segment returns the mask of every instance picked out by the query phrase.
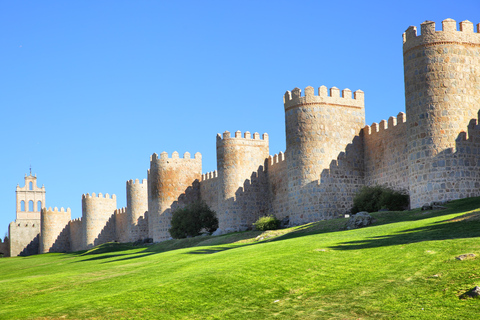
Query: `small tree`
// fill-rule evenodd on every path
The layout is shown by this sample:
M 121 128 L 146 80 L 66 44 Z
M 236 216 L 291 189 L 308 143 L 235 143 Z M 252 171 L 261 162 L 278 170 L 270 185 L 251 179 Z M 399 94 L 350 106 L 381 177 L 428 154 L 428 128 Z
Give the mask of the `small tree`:
M 209 208 L 207 204 L 203 202 L 196 202 L 174 211 L 172 215 L 171 226 L 169 232 L 173 238 L 177 239 L 200 235 L 202 229 L 210 233 L 214 231 L 218 228 L 218 219 L 215 212 Z

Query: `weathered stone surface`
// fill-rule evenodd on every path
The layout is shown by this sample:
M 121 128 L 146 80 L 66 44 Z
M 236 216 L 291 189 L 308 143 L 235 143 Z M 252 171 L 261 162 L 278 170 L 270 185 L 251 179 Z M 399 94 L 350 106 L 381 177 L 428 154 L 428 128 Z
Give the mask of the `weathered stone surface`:
M 467 253 L 469 254 L 463 254 L 456 257 L 457 260 L 464 260 L 474 258 L 476 257 L 476 255 L 472 253 Z
M 431 205 L 427 203 L 427 204 L 422 205 L 421 210 L 424 211 L 428 210 L 432 210 L 432 206 Z
M 472 297 L 476 297 L 480 296 L 480 288 L 479 286 L 475 286 L 474 288 L 470 290 L 468 294 Z
M 358 228 L 365 227 L 371 224 L 373 220 L 372 216 L 367 212 L 363 211 L 364 212 L 359 212 L 349 218 L 346 228 L 350 230 L 350 229 L 354 229 Z
M 469 297 L 473 298 L 477 298 L 480 297 L 480 288 L 479 286 L 475 286 L 475 287 L 468 291 L 464 293 L 460 296 L 461 299 L 465 299 Z
M 217 230 L 212 233 L 212 236 L 217 236 L 225 234 L 225 233 L 222 229 L 218 228 Z
M 284 218 L 280 221 L 280 228 L 285 228 L 289 226 L 290 220 L 288 216 Z

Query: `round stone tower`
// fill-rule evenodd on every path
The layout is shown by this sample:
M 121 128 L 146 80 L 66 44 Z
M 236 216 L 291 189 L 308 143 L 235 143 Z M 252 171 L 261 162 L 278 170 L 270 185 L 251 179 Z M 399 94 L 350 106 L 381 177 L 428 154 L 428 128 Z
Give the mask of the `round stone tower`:
M 442 31 L 435 31 L 435 22 L 427 21 L 421 24 L 421 35 L 417 35 L 416 27 L 410 26 L 403 35 L 404 70 L 407 123 L 407 133 L 409 156 L 408 160 L 411 207 L 415 208 L 432 201 L 439 201 L 458 198 L 456 184 L 461 178 L 462 167 L 455 168 L 455 162 L 448 161 L 456 151 L 456 140 L 462 130 L 466 130 L 470 120 L 476 118 L 480 105 L 480 33 L 474 33 L 473 23 L 466 21 L 460 22 L 459 32 L 455 20 L 447 19 L 442 22 Z
M 40 245 L 39 253 L 56 252 L 68 252 L 71 250 L 70 245 L 70 236 L 69 223 L 71 219 L 71 211 L 69 207 L 65 212 L 63 206 L 59 211 L 56 206 L 53 210 L 51 208 L 43 208 L 41 214 L 41 222 Z
M 268 134 L 264 133 L 261 140 L 259 132 L 252 135 L 248 131 L 244 133 L 243 138 L 240 131 L 235 132 L 233 138 L 230 133 L 226 130 L 222 135 L 218 134 L 216 143 L 217 157 L 217 167 L 220 184 L 219 193 L 219 200 L 220 206 L 218 214 L 219 222 L 219 228 L 223 230 L 229 229 L 239 230 L 239 228 L 245 228 L 250 226 L 261 213 L 262 202 L 252 197 L 248 200 L 242 201 L 238 201 L 237 196 L 237 192 L 243 188 L 246 181 L 252 179 L 252 173 L 257 173 L 261 167 L 263 168 L 266 160 L 269 156 L 269 143 Z M 251 200 L 250 205 L 245 202 Z
M 147 180 L 145 179 L 141 182 L 137 179 L 127 181 L 126 185 L 127 205 L 127 232 L 130 243 L 131 242 L 148 237 L 148 225 L 146 219 L 146 213 L 148 209 L 148 195 Z
M 364 93 L 360 90 L 354 92 L 354 97 L 349 89 L 343 89 L 341 98 L 339 89 L 334 87 L 330 89 L 330 96 L 325 86 L 321 86 L 318 90 L 318 95 L 315 95 L 313 87 L 306 87 L 304 96 L 302 96 L 299 87 L 285 93 L 284 99 L 286 130 L 286 152 L 289 207 L 291 213 L 290 220 L 294 223 L 302 223 L 322 219 L 322 213 L 316 212 L 313 201 L 319 202 L 319 195 L 314 199 L 309 194 L 319 192 L 310 188 L 313 184 L 318 184 L 323 170 L 329 169 L 332 160 L 336 160 L 340 153 L 344 152 L 346 148 L 365 125 L 364 106 Z
M 83 234 L 82 238 L 83 242 L 83 249 L 88 249 L 99 244 L 116 240 L 115 227 L 113 220 L 116 207 L 116 196 L 112 194 L 111 199 L 108 193 L 104 197 L 100 192 L 97 197 L 94 192 L 92 195 L 87 194 L 82 195 L 82 210 Z
M 156 154 L 151 155 L 150 168 L 148 172 L 148 228 L 149 236 L 155 242 L 167 240 L 170 238 L 169 232 L 172 210 L 180 206 L 199 200 L 199 186 L 194 185 L 196 180 L 200 181 L 202 172 L 202 158 L 200 153 L 196 153 L 193 159 L 190 157 L 190 153 L 186 152 L 183 159 L 179 157 L 178 152 L 173 152 L 170 159 L 167 152 L 161 152 L 160 157 Z

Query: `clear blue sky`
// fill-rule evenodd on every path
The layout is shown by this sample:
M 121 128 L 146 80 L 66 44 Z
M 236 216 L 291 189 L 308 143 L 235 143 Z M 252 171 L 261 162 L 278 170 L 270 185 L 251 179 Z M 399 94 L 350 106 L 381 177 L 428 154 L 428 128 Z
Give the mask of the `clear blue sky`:
M 378 122 L 405 110 L 402 53 L 402 33 L 411 25 L 419 26 L 425 20 L 436 21 L 438 30 L 442 19 L 469 20 L 476 24 L 480 22 L 480 1 L 226 1 L 18 1 L 2 0 L 0 4 L 0 104 L 2 112 L 0 174 L 0 237 L 4 235 L 15 216 L 15 187 L 22 184 L 31 164 L 40 186 L 45 184 L 47 207 L 71 207 L 73 219 L 81 216 L 81 194 L 94 192 L 117 194 L 117 207 L 125 207 L 125 180 L 146 178 L 150 155 L 155 152 L 202 152 L 204 172 L 216 170 L 215 137 L 218 132 L 238 130 L 270 134 L 270 154 L 285 150 L 285 134 L 282 96 L 287 89 L 324 86 L 365 90 L 366 123 Z

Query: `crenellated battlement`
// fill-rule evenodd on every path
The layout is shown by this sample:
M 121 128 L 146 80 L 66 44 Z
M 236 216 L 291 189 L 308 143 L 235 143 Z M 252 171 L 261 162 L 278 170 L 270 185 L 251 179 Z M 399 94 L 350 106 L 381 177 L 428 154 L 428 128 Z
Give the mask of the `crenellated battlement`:
M 173 152 L 171 157 L 169 157 L 168 153 L 164 151 L 160 155 L 159 157 L 157 153 L 152 154 L 152 156 L 150 156 L 150 161 L 159 160 L 178 159 L 182 159 L 179 157 L 179 153 L 176 151 Z M 184 159 L 187 160 L 191 159 L 191 155 L 189 152 L 185 152 L 183 156 L 183 159 Z M 202 153 L 199 152 L 195 153 L 194 158 L 196 160 L 201 160 L 202 158 L 201 154 Z
M 293 107 L 311 104 L 320 104 L 338 106 L 345 106 L 359 108 L 364 108 L 364 92 L 361 90 L 354 91 L 352 99 L 352 91 L 347 88 L 342 90 L 341 97 L 339 88 L 333 87 L 328 90 L 326 86 L 319 87 L 317 95 L 315 95 L 314 88 L 310 86 L 305 88 L 305 92 L 303 96 L 301 89 L 295 88 L 291 91 L 286 91 L 284 98 L 285 111 Z
M 108 199 L 112 199 L 116 200 L 116 196 L 114 193 L 110 198 L 110 196 L 107 192 L 104 197 L 102 193 L 98 193 L 98 195 L 97 195 L 94 193 L 91 194 L 91 195 L 87 193 L 82 195 L 82 199 L 97 198 Z
M 47 208 L 43 209 L 46 211 L 44 212 L 51 213 L 71 213 L 71 209 L 69 208 L 68 207 L 65 211 L 64 207 L 61 207 L 60 210 L 56 207 L 53 208 L 53 211 L 51 206 L 50 208 L 49 206 L 48 210 Z
M 263 141 L 268 142 L 268 134 L 264 133 L 260 139 L 260 134 L 257 132 L 254 133 L 252 138 L 252 134 L 248 131 L 244 132 L 243 137 L 241 131 L 236 131 L 233 137 L 229 131 L 226 131 L 222 134 L 218 133 L 217 136 L 217 143 L 219 140 L 234 139 L 239 139 L 239 141 L 244 140 L 252 140 Z
M 124 207 L 116 209 L 114 213 L 117 215 L 119 215 L 126 214 L 127 212 L 127 207 Z
M 442 21 L 442 30 L 437 31 L 435 22 L 431 21 L 426 21 L 422 23 L 420 28 L 421 34 L 417 35 L 417 28 L 414 26 L 410 26 L 403 34 L 404 53 L 409 50 L 417 46 L 442 43 L 468 43 L 474 45 L 480 45 L 480 22 L 476 26 L 476 32 L 475 32 L 473 23 L 467 20 L 463 21 L 459 23 L 459 30 L 457 30 L 457 24 L 455 20 L 451 19 L 446 19 Z
M 146 185 L 147 183 L 147 179 L 143 179 L 140 183 L 139 179 L 134 179 L 136 180 L 131 179 L 127 181 L 127 186 L 137 185 L 141 184 L 139 185 Z
M 283 152 L 279 152 L 279 153 L 272 156 L 271 154 L 268 158 L 268 165 L 270 166 L 274 166 L 285 161 L 285 155 Z
M 218 174 L 217 170 L 216 170 L 203 174 L 202 173 L 202 178 L 201 182 L 202 181 L 210 180 L 218 178 Z
M 71 224 L 74 223 L 81 223 L 82 221 L 82 217 L 78 218 L 76 218 L 71 220 L 70 222 Z
M 372 123 L 372 125 L 366 125 L 362 130 L 364 135 L 370 135 L 390 129 L 391 129 L 399 125 L 406 123 L 406 114 L 402 112 L 401 112 L 395 117 L 391 116 L 388 120 L 388 122 L 385 120 L 381 120 L 380 123 Z

